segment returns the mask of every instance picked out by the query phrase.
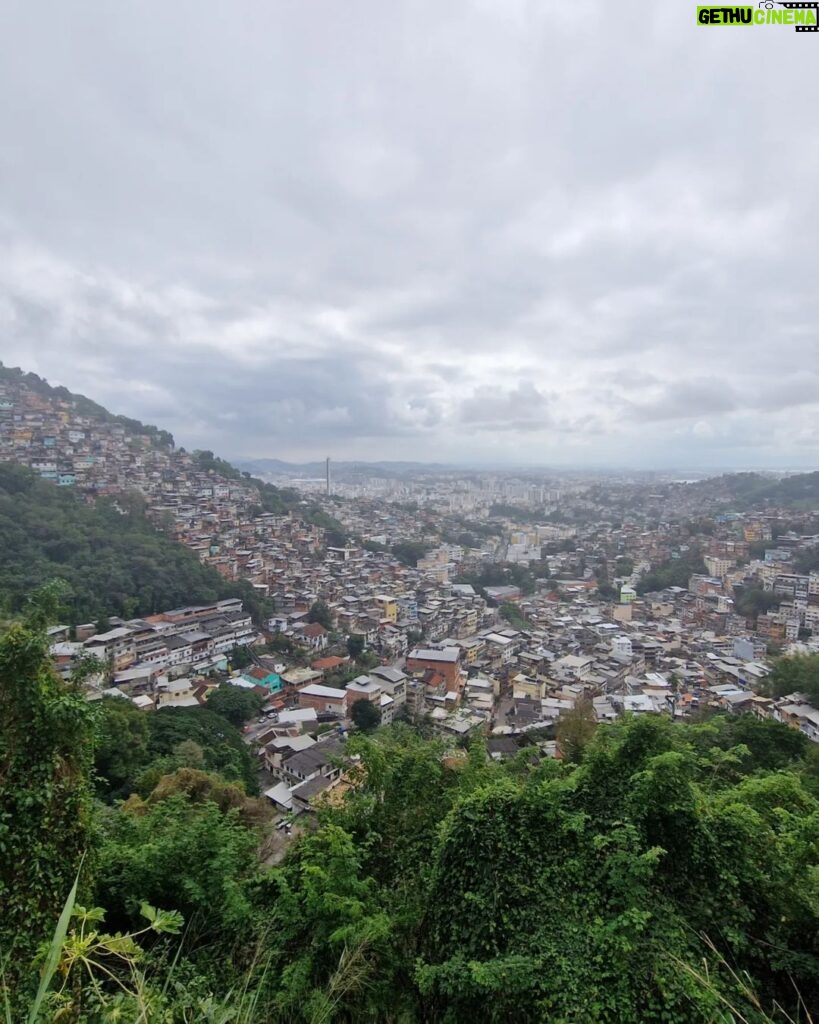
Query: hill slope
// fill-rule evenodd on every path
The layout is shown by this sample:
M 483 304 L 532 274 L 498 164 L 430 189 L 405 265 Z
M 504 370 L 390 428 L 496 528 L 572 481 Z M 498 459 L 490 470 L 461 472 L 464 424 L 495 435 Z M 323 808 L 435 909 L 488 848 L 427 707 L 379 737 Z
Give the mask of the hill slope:
M 733 473 L 714 478 L 709 478 L 687 486 L 712 497 L 727 507 L 737 510 L 744 510 L 768 507 L 790 508 L 808 510 L 819 508 L 819 471 L 789 475 L 778 479 L 759 473 Z
M 31 589 L 54 575 L 68 579 L 74 590 L 71 621 L 115 615 L 146 614 L 178 604 L 204 602 L 226 596 L 240 596 L 259 622 L 266 604 L 248 582 L 228 583 L 216 569 L 200 562 L 200 557 L 159 531 L 163 527 L 196 550 L 203 551 L 202 537 L 186 533 L 184 522 L 210 522 L 225 508 L 228 523 L 249 524 L 262 513 L 295 514 L 299 519 L 329 531 L 328 538 L 343 537 L 339 521 L 295 491 L 262 482 L 208 451 L 189 452 L 176 446 L 169 431 L 114 414 L 84 396 L 51 385 L 37 375 L 0 365 L 0 499 L 0 599 L 15 611 Z
M 114 614 L 126 617 L 144 615 L 187 603 L 202 603 L 230 596 L 242 596 L 251 611 L 261 610 L 250 585 L 225 581 L 215 570 L 202 564 L 194 553 L 156 529 L 144 515 L 144 508 L 137 498 L 100 499 L 93 505 L 82 503 L 71 491 L 53 486 L 22 466 L 0 463 L 0 596 L 9 611 L 17 611 L 34 588 L 52 578 L 64 578 L 73 588 L 67 611 L 71 623 L 94 620 Z
M 0 459 L 30 465 L 47 478 L 56 479 L 67 473 L 73 487 L 87 494 L 113 494 L 135 488 L 160 501 L 167 496 L 167 482 L 188 482 L 188 493 L 195 493 L 198 486 L 231 483 L 252 489 L 259 509 L 279 514 L 297 510 L 301 517 L 324 527 L 320 511 L 313 505 L 304 506 L 302 496 L 289 488 L 281 489 L 257 479 L 208 451 L 187 452 L 184 448 L 176 448 L 170 432 L 122 415 L 115 415 L 91 399 L 60 386 L 54 387 L 38 375 L 0 364 Z

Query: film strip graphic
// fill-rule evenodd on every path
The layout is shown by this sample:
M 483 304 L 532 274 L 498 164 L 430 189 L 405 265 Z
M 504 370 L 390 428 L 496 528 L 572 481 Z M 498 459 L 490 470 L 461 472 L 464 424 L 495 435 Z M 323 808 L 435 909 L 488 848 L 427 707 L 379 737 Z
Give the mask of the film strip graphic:
M 819 0 L 813 0 L 813 2 L 782 2 L 778 0 L 778 5 L 787 9 L 794 10 L 798 10 L 813 9 L 816 15 L 817 25 L 795 25 L 796 32 L 811 32 L 816 33 L 819 29 Z

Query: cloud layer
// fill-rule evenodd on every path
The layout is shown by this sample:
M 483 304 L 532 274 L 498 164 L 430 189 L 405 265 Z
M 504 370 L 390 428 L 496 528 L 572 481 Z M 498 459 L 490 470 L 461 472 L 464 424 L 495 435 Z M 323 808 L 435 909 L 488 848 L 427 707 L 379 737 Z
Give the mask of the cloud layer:
M 0 356 L 127 413 L 169 427 L 182 444 L 246 456 L 380 458 L 661 466 L 810 466 L 819 460 L 819 198 L 819 138 L 812 124 L 818 39 L 774 26 L 730 33 L 696 26 L 695 6 L 578 0 L 560 5 L 514 0 L 312 3 L 246 0 L 226 5 L 88 2 L 59 5 L 11 0 L 0 13 Z

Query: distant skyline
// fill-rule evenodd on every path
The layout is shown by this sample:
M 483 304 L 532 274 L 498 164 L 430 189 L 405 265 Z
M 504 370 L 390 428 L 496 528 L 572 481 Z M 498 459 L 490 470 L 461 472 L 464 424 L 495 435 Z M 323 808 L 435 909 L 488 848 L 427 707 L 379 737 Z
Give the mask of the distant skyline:
M 204 447 L 230 458 L 390 460 L 573 467 L 808 470 L 819 467 L 819 141 L 811 119 L 819 43 L 790 29 L 730 33 L 697 27 L 693 5 L 578 0 L 562 5 L 522 0 L 311 3 L 239 0 L 228 5 L 82 0 L 63 5 L 6 0 L 0 17 L 0 357 L 123 413 L 168 428 L 185 448 Z

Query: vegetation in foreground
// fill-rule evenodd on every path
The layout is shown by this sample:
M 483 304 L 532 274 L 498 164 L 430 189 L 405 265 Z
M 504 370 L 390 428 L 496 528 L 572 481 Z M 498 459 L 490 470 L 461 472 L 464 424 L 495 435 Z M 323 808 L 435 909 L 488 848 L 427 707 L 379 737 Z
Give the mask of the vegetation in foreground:
M 573 743 L 571 764 L 539 759 L 531 749 L 503 765 L 488 760 L 480 739 L 457 757 L 401 726 L 349 739 L 349 749 L 361 757 L 346 801 L 322 811 L 279 866 L 265 866 L 267 815 L 219 745 L 221 728 L 189 734 L 162 710 L 141 725 L 84 701 L 78 681 L 62 683 L 49 668 L 45 630 L 50 608 L 47 594 L 0 638 L 0 936 L 7 1021 L 281 1022 L 649 1022 L 808 1021 L 819 1003 L 819 761 L 804 737 L 778 725 L 741 717 L 683 726 L 658 717 L 622 721 Z

